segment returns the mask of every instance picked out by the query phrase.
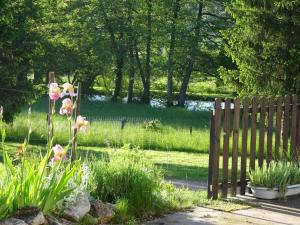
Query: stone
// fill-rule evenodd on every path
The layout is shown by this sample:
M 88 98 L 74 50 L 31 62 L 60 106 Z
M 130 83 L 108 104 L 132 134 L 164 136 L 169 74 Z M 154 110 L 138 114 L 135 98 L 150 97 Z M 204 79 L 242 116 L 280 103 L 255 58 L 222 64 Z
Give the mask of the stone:
M 29 225 L 43 225 L 47 224 L 47 222 L 42 211 L 41 210 L 37 208 L 31 207 L 32 208 L 27 208 L 21 209 L 18 213 L 16 217 L 19 219 L 21 219 L 27 223 Z
M 62 225 L 59 220 L 52 216 L 46 216 L 46 219 L 49 225 Z
M 105 224 L 110 222 L 115 215 L 115 208 L 113 204 L 107 203 L 103 203 L 102 201 L 98 200 L 97 200 L 92 203 L 92 214 L 93 216 L 98 218 L 98 220 L 101 224 Z
M 27 223 L 22 220 L 14 218 L 9 218 L 5 220 L 1 222 L 0 221 L 0 225 L 28 225 Z
M 78 197 L 77 201 L 64 210 L 63 214 L 64 218 L 74 222 L 78 222 L 81 219 L 90 211 L 91 207 L 91 205 L 88 196 L 84 195 L 83 195 L 79 197 Z
M 46 220 L 42 212 L 40 212 L 36 215 L 28 217 L 29 218 L 24 220 L 26 221 L 28 225 L 44 225 L 46 222 Z

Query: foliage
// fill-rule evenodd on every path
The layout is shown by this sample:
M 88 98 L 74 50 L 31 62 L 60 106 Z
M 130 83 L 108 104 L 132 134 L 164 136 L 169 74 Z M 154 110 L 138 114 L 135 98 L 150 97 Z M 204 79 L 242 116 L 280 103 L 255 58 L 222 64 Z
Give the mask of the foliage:
M 110 202 L 117 203 L 119 211 L 122 211 L 123 217 L 127 212 L 128 217 L 133 216 L 146 216 L 158 210 L 164 206 L 158 197 L 157 193 L 161 187 L 162 177 L 160 173 L 151 162 L 143 158 L 141 154 L 131 151 L 120 152 L 115 152 L 108 161 L 96 161 L 92 163 L 92 179 L 90 183 L 90 190 L 93 197 L 101 199 L 101 200 Z
M 83 97 L 81 111 L 91 121 L 89 132 L 85 134 L 79 132 L 78 136 L 82 145 L 89 146 L 102 146 L 119 147 L 128 144 L 144 149 L 198 152 L 207 152 L 209 145 L 209 132 L 207 132 L 209 125 L 209 112 L 197 112 L 187 111 L 181 108 L 177 107 L 163 109 L 137 104 L 128 104 L 105 102 L 93 102 Z M 47 104 L 47 99 L 42 99 L 32 106 L 32 115 L 35 119 L 35 123 L 32 124 L 33 131 L 31 141 L 38 144 L 46 143 L 47 138 L 45 118 L 44 110 Z M 16 117 L 13 125 L 7 125 L 7 132 L 9 140 L 17 142 L 22 140 L 27 131 L 26 114 L 24 111 Z M 55 132 L 54 143 L 67 144 L 68 134 L 65 130 L 68 126 L 68 122 L 60 116 L 54 114 L 54 119 Z M 143 129 L 143 121 L 158 118 L 161 122 L 161 124 L 159 132 Z M 122 131 L 121 126 L 120 118 L 124 118 L 128 119 Z M 194 127 L 192 137 L 190 134 L 190 126 Z
M 39 207 L 46 214 L 55 209 L 58 202 L 62 200 L 70 194 L 76 187 L 81 182 L 73 178 L 80 178 L 80 164 L 76 163 L 71 169 L 70 164 L 64 165 L 61 163 L 55 164 L 52 168 L 47 165 L 50 154 L 41 159 L 40 164 L 35 161 L 40 158 L 37 158 L 33 160 L 22 160 L 22 163 L 18 165 L 13 165 L 11 160 L 5 152 L 4 163 L 1 167 L 0 196 L 0 200 L 1 204 L 0 209 L 0 219 L 2 219 L 16 212 L 16 211 L 25 207 Z
M 260 1 L 248 0 L 233 0 L 227 6 L 227 11 L 233 18 L 235 22 L 232 27 L 224 31 L 224 36 L 228 44 L 225 49 L 227 53 L 237 65 L 238 71 L 234 70 L 222 71 L 224 80 L 236 86 L 241 94 L 269 94 L 274 95 L 279 94 L 300 93 L 300 78 L 299 74 L 300 56 L 300 46 L 299 23 L 300 19 L 299 15 L 300 1 L 288 0 L 283 1 L 277 0 Z
M 298 164 L 285 162 L 273 162 L 267 167 L 259 168 L 254 171 L 251 171 L 249 174 L 250 182 L 251 186 L 257 187 L 278 188 L 283 193 L 285 193 L 288 185 L 300 184 L 300 169 Z
M 147 130 L 152 130 L 156 131 L 160 129 L 160 125 L 161 125 L 160 121 L 156 119 L 157 120 L 144 121 L 143 125 L 143 129 L 144 128 Z

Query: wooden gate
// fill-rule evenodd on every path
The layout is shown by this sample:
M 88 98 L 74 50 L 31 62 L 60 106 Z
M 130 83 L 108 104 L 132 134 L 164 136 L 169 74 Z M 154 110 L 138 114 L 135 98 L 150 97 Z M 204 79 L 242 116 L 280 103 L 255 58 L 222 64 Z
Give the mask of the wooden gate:
M 215 101 L 214 109 L 211 113 L 210 144 L 208 187 L 208 198 L 217 199 L 220 188 L 222 198 L 226 198 L 230 187 L 232 197 L 237 195 L 237 186 L 240 185 L 240 194 L 245 196 L 247 181 L 247 170 L 254 170 L 256 166 L 262 167 L 265 162 L 268 166 L 272 160 L 299 160 L 300 146 L 300 105 L 298 102 L 297 95 L 274 98 L 254 97 L 250 100 L 247 96 L 241 102 L 240 98 L 235 98 L 233 104 L 229 98 L 222 102 L 218 97 Z M 221 160 L 222 158 L 222 166 L 220 169 Z M 231 169 L 229 165 L 231 159 Z

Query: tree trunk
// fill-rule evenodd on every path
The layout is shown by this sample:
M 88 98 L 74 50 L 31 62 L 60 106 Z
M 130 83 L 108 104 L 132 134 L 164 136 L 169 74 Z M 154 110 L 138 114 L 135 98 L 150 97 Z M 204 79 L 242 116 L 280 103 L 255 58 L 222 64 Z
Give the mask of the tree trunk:
M 168 106 L 172 106 L 173 104 L 173 60 L 175 47 L 176 35 L 176 27 L 178 15 L 178 13 L 180 9 L 180 0 L 175 0 L 174 6 L 173 9 L 173 13 L 172 24 L 171 33 L 170 44 L 168 60 L 168 74 L 167 93 L 167 104 Z
M 128 84 L 128 88 L 127 103 L 131 103 L 133 100 L 133 90 L 134 84 L 135 68 L 134 53 L 135 35 L 133 29 L 132 17 L 133 9 L 133 5 L 131 1 L 129 1 L 128 8 L 128 22 L 129 26 L 128 30 L 128 34 L 129 44 L 128 42 L 129 48 L 129 67 Z
M 131 103 L 132 102 L 133 94 L 134 78 L 135 71 L 134 64 L 134 56 L 133 47 L 132 45 L 129 53 L 130 66 L 129 73 L 128 93 L 127 102 L 127 103 Z
M 190 54 L 187 58 L 186 70 L 184 75 L 179 94 L 178 101 L 178 105 L 180 106 L 184 106 L 186 99 L 186 93 L 191 75 L 193 71 L 194 67 L 194 59 L 197 53 L 199 43 L 200 35 L 200 24 L 202 16 L 203 5 L 203 1 L 199 1 L 198 8 L 197 20 L 195 29 L 195 33 L 194 40 L 190 43 L 192 44 L 190 47 Z
M 193 71 L 193 60 L 190 58 L 188 58 L 187 61 L 187 65 L 183 80 L 181 86 L 179 94 L 178 102 L 178 106 L 182 106 L 182 108 L 185 104 L 186 98 L 186 93 L 188 86 L 191 75 Z
M 112 101 L 116 101 L 119 96 L 120 96 L 122 86 L 122 82 L 123 72 L 122 74 L 124 62 L 122 53 L 121 55 L 118 55 L 116 61 L 115 78 L 115 84 L 114 91 L 112 99 Z
M 146 48 L 146 53 L 145 72 L 145 81 L 143 95 L 142 99 L 143 103 L 148 104 L 150 103 L 150 88 L 151 68 L 151 51 L 152 31 L 152 0 L 147 0 L 147 9 L 148 7 L 147 14 L 147 29 Z

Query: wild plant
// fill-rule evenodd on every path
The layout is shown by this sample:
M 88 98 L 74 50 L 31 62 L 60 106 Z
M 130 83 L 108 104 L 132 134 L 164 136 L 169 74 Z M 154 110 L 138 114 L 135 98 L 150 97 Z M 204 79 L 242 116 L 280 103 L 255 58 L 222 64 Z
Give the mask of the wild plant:
M 51 109 L 51 115 L 55 114 L 55 102 L 62 97 L 68 92 L 71 98 L 65 98 L 62 102 L 62 106 L 60 109 L 60 115 L 66 115 L 69 122 L 69 140 L 68 144 L 64 149 L 60 144 L 53 145 L 55 134 L 50 132 L 54 130 L 52 118 L 49 118 L 51 125 L 49 133 L 53 135 L 49 140 L 46 155 L 32 159 L 28 157 L 27 152 L 28 145 L 30 141 L 30 136 L 32 131 L 31 126 L 31 111 L 29 108 L 27 121 L 28 129 L 28 134 L 17 152 L 20 157 L 19 161 L 14 162 L 11 157 L 5 149 L 5 143 L 6 133 L 3 124 L 3 107 L 0 108 L 0 118 L 1 146 L 3 158 L 3 165 L 0 164 L 0 220 L 8 216 L 23 208 L 30 207 L 39 207 L 45 214 L 56 208 L 58 202 L 62 201 L 81 185 L 82 170 L 80 160 L 71 161 L 71 157 L 67 154 L 69 147 L 76 136 L 72 130 L 76 129 L 86 131 L 88 123 L 84 117 L 77 115 L 76 121 L 73 118 L 73 113 L 75 106 L 73 99 L 74 93 L 73 85 L 67 83 L 63 85 L 63 89 L 62 93 L 57 83 L 50 83 L 49 95 L 50 99 L 53 103 Z

